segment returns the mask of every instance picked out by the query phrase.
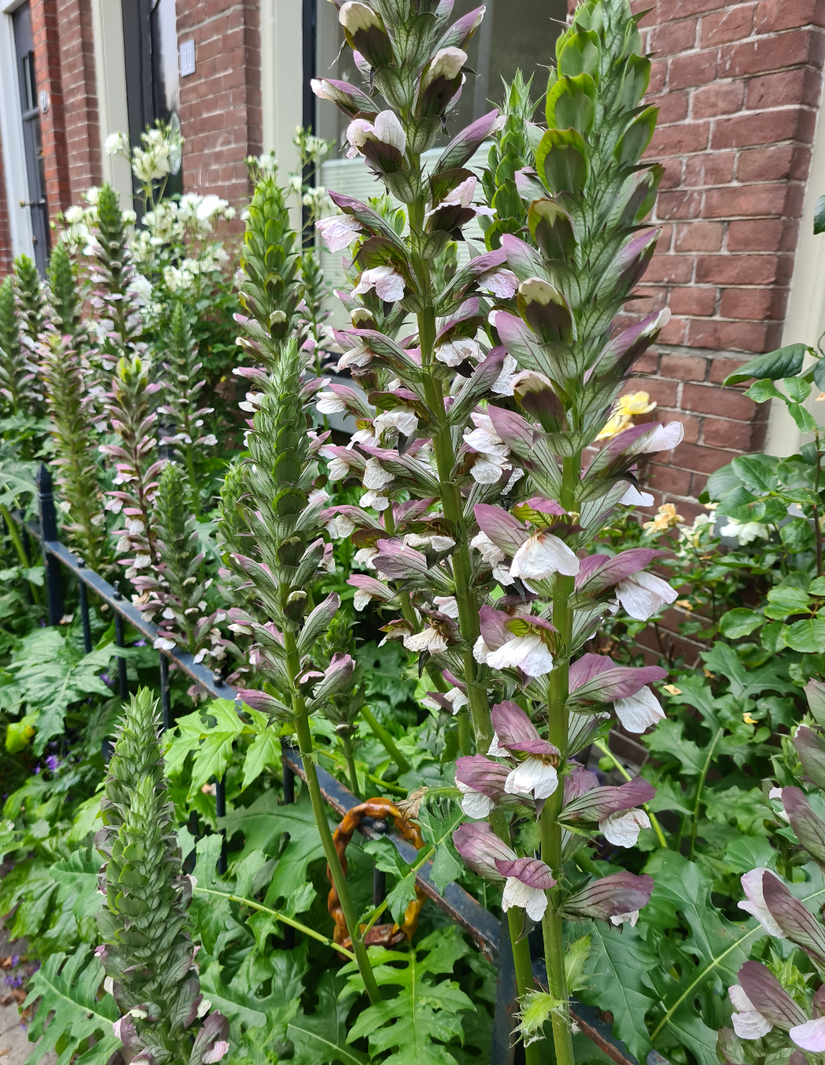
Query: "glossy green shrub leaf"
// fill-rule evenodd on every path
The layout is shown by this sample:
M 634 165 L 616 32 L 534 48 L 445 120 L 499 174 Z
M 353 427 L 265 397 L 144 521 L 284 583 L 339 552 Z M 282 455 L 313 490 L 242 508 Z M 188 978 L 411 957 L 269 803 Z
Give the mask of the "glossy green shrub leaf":
M 722 635 L 731 639 L 737 639 L 752 633 L 764 623 L 764 616 L 752 610 L 745 608 L 736 608 L 725 613 L 720 621 L 719 628 Z
M 813 230 L 815 235 L 825 232 L 825 195 L 820 195 L 817 200 L 814 212 L 814 226 Z
M 810 618 L 795 622 L 788 626 L 785 630 L 782 638 L 785 646 L 797 651 L 807 654 L 819 654 L 825 652 L 825 617 L 819 618 Z
M 780 390 L 767 378 L 758 380 L 746 390 L 745 395 L 757 403 L 763 403 L 771 399 L 777 399 L 786 401 L 786 398 Z
M 723 381 L 723 387 L 743 382 L 751 378 L 777 380 L 794 376 L 801 371 L 805 354 L 811 350 L 806 344 L 793 344 L 750 360 Z

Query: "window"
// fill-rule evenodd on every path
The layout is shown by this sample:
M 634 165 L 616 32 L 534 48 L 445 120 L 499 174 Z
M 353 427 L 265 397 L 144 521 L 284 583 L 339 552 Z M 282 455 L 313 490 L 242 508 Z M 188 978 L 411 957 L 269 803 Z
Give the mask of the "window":
M 39 105 L 37 96 L 32 27 L 30 7 L 27 1 L 12 14 L 15 42 L 28 195 L 28 200 L 20 203 L 30 211 L 34 260 L 41 275 L 45 274 L 50 249 L 48 213 Z

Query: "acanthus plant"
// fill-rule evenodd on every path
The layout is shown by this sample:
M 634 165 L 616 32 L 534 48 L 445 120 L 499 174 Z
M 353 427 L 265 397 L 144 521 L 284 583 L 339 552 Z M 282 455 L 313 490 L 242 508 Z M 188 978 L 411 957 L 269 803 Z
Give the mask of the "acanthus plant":
M 113 1027 L 131 1061 L 154 1065 L 210 1065 L 221 1060 L 229 1050 L 228 1022 L 201 993 L 188 910 L 194 885 L 191 878 L 183 874 L 181 856 L 171 821 L 174 809 L 169 800 L 161 750 L 158 711 L 149 691 L 142 688 L 126 708 L 109 766 L 100 813 L 104 826 L 94 841 L 106 861 L 100 873 L 100 886 L 107 902 L 96 918 L 104 942 L 96 949 L 106 974 L 104 988 L 113 996 L 121 1014 Z
M 204 554 L 200 547 L 196 520 L 190 513 L 191 488 L 181 467 L 174 462 L 168 462 L 162 467 L 154 500 L 157 566 L 146 574 L 136 574 L 131 581 L 141 596 L 141 608 L 145 616 L 156 621 L 160 630 L 153 646 L 164 651 L 178 647 L 192 654 L 196 663 L 208 659 L 211 664 L 219 664 L 226 655 L 227 642 L 222 639 L 218 624 L 226 618 L 223 612 L 210 609 L 207 597 L 212 581 L 205 573 Z M 190 690 L 191 696 L 198 692 L 195 684 Z
M 624 873 L 591 881 L 570 862 L 589 868 L 586 833 L 566 834 L 571 819 L 590 821 L 630 844 L 647 818 L 634 807 L 648 794 L 643 785 L 620 799 L 598 798 L 573 758 L 608 730 L 611 710 L 630 731 L 642 732 L 664 716 L 650 684 L 666 676 L 659 667 L 619 668 L 606 656 L 582 652 L 617 599 L 632 616 L 644 620 L 677 594 L 648 570 L 656 551 L 585 555 L 617 510 L 653 501 L 638 490 L 634 469 L 643 455 L 676 447 L 682 436 L 681 424 L 634 426 L 589 455 L 635 362 L 663 328 L 668 313 L 651 314 L 629 325 L 617 318 L 653 253 L 659 232 L 645 225 L 663 170 L 639 163 L 655 127 L 656 109 L 641 106 L 651 67 L 626 0 L 584 3 L 558 44 L 546 100 L 547 129 L 535 150 L 535 168 L 516 175 L 529 230 L 501 235 L 501 248 L 472 259 L 439 288 L 439 258 L 472 218 L 491 209 L 474 203 L 480 188 L 466 163 L 500 124 L 495 110 L 459 133 L 424 174 L 421 155 L 432 147 L 465 81 L 466 45 L 484 15 L 480 7 L 448 27 L 449 5 L 350 2 L 339 7 L 339 20 L 366 88 L 319 78 L 313 89 L 348 114 L 350 156 L 362 155 L 391 195 L 405 203 L 409 228 L 403 235 L 379 213 L 349 196 L 330 194 L 343 214 L 317 224 L 332 252 L 355 247 L 358 284 L 345 300 L 354 328 L 335 333 L 344 352 L 337 369 L 348 370 L 363 392 L 335 384 L 320 395 L 320 411 L 349 410 L 360 425 L 349 446 L 325 446 L 331 480 L 356 476 L 365 489 L 359 506 L 331 507 L 341 535 L 352 537 L 368 573 L 350 577 L 360 608 L 370 599 L 401 612 L 385 629 L 415 652 L 438 689 L 432 697 L 457 713 L 460 749 L 456 775 L 468 814 L 489 821 L 459 829 L 455 844 L 473 869 L 503 883 L 522 1006 L 527 1063 L 538 1062 L 542 1021 L 551 1019 L 557 1062 L 573 1062 L 562 918 L 568 915 L 633 922 L 652 890 L 652 879 Z M 542 922 L 548 993 L 535 997 L 524 916 Z M 536 821 L 542 858 L 521 851 L 515 831 L 522 815 Z
M 36 377 L 33 352 L 20 341 L 22 331 L 13 275 L 8 275 L 0 286 L 0 393 L 4 416 L 19 416 L 33 412 L 36 407 L 37 396 L 34 384 Z
M 763 782 L 767 802 L 773 811 L 781 848 L 771 869 L 760 866 L 742 875 L 741 882 L 745 897 L 738 905 L 759 921 L 756 937 L 770 937 L 767 948 L 757 951 L 765 961 L 746 960 L 737 973 L 739 983 L 728 988 L 732 1009 L 731 1028 L 721 1028 L 716 1049 L 720 1062 L 757 1065 L 776 1060 L 789 1060 L 796 1065 L 825 1054 L 825 927 L 822 920 L 822 870 L 825 866 L 825 824 L 822 792 L 825 787 L 825 683 L 812 679 L 805 688 L 809 712 L 792 736 L 783 738 L 782 751 L 773 758 L 779 785 Z M 802 864 L 811 858 L 816 865 Z
M 249 663 L 266 683 L 266 691 L 242 690 L 237 695 L 250 706 L 294 727 L 303 761 L 314 817 L 345 918 L 353 953 L 371 1001 L 378 1002 L 381 996 L 371 968 L 342 866 L 333 841 L 317 776 L 309 716 L 324 709 L 331 698 L 352 686 L 355 665 L 350 655 L 337 653 L 327 662 L 319 661 L 318 637 L 329 628 L 341 602 L 335 593 L 315 605 L 313 589 L 331 561 L 331 546 L 324 543 L 321 514 L 327 493 L 313 489 L 318 473 L 317 454 L 327 436 L 310 432 L 307 408 L 321 382 L 302 378 L 310 356 L 300 350 L 293 334 L 297 327 L 301 292 L 294 232 L 290 230 L 284 197 L 273 174 L 260 179 L 249 208 L 242 260 L 244 275 L 240 298 L 247 315 L 237 316 L 245 335 L 240 342 L 259 364 L 240 371 L 255 387 L 241 406 L 253 414 L 248 435 L 249 460 L 231 476 L 231 488 L 223 493 L 225 558 L 230 569 L 222 573 L 231 595 L 233 588 L 240 604 L 230 611 L 233 631 L 251 639 Z
M 182 301 L 178 301 L 173 310 L 167 339 L 166 386 L 167 401 L 158 411 L 172 419 L 173 433 L 164 438 L 165 445 L 173 444 L 187 471 L 191 493 L 191 505 L 196 518 L 201 512 L 200 484 L 205 480 L 205 461 L 209 457 L 207 449 L 217 444 L 216 435 L 203 431 L 205 416 L 213 412 L 214 408 L 206 406 L 198 407 L 199 398 L 206 381 L 200 378 L 202 364 L 198 359 L 190 324 Z

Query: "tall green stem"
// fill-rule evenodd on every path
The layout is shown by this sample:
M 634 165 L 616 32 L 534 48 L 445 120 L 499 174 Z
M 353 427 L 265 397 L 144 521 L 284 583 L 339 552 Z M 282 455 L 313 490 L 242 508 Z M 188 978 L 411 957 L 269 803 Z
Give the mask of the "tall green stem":
M 509 933 L 513 957 L 518 995 L 519 1000 L 523 1003 L 527 993 L 535 988 L 529 946 L 526 936 L 519 939 L 522 929 L 524 911 L 517 908 L 512 908 L 507 912 Z M 541 1065 L 541 1046 L 538 1041 L 524 1047 L 525 1059 L 525 1065 Z
M 436 320 L 432 297 L 430 263 L 415 251 L 422 237 L 425 206 L 423 198 L 419 197 L 410 207 L 409 218 L 413 249 L 412 260 L 417 277 L 422 308 L 417 315 L 417 319 L 426 401 L 434 421 L 433 444 L 441 493 L 444 518 L 450 524 L 456 544 L 452 560 L 460 632 L 466 646 L 463 656 L 464 674 L 477 750 L 486 752 L 493 737 L 486 692 L 478 681 L 473 646 L 480 633 L 478 597 L 471 588 L 472 570 L 460 491 L 454 478 L 455 456 L 450 427 L 446 418 L 442 382 L 432 373 L 436 332 Z M 459 736 L 463 753 L 470 753 L 469 736 L 462 729 L 459 714 Z M 420 160 L 413 156 L 413 167 L 420 172 Z
M 394 761 L 402 773 L 409 772 L 412 767 L 410 763 L 402 753 L 387 730 L 378 720 L 368 707 L 362 706 L 359 713 L 367 723 L 373 733 Z
M 355 764 L 352 741 L 349 737 L 341 736 L 341 743 L 346 763 L 348 776 L 351 790 L 356 797 L 360 799 L 360 792 L 357 771 Z
M 31 564 L 16 526 L 6 505 L 0 503 L 0 512 L 6 525 L 8 533 L 17 554 L 21 568 L 28 569 Z M 29 581 L 33 602 L 37 605 L 42 605 L 42 598 L 41 589 L 34 582 Z
M 305 702 L 298 690 L 299 658 L 294 633 L 288 630 L 284 634 L 287 667 L 292 693 L 292 705 L 295 726 L 314 817 L 334 883 L 341 904 L 359 971 L 371 1002 L 375 1005 L 383 1000 L 373 973 L 365 945 L 361 936 L 355 911 L 327 818 L 325 806 L 317 776 L 314 760 L 313 744 Z
M 573 616 L 569 601 L 574 591 L 574 577 L 556 574 L 553 598 L 553 625 L 558 629 L 556 663 L 549 680 L 548 740 L 560 750 L 562 760 L 566 758 L 569 730 L 569 661 L 571 652 Z M 563 923 L 552 893 L 543 920 L 543 937 L 547 977 L 550 993 L 562 1003 L 562 1007 L 551 1016 L 557 1065 L 573 1065 L 574 1056 L 569 1015 L 569 997 L 565 969 Z M 562 830 L 558 819 L 563 803 L 563 789 L 560 785 L 545 803 L 541 817 L 541 855 L 557 881 L 562 878 Z M 581 455 L 563 459 L 563 478 L 560 502 L 568 514 L 573 510 L 581 465 Z

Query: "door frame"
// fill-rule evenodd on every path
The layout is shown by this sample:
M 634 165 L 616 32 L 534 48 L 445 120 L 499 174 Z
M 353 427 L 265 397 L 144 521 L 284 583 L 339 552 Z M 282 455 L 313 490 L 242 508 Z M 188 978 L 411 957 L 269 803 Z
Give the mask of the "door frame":
M 33 232 L 29 209 L 20 205 L 20 200 L 29 201 L 28 178 L 25 158 L 16 52 L 12 14 L 26 0 L 8 0 L 0 3 L 0 136 L 2 143 L 9 228 L 13 255 L 33 255 Z

